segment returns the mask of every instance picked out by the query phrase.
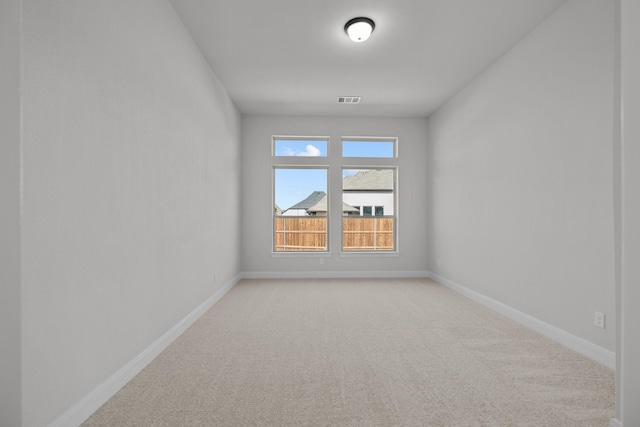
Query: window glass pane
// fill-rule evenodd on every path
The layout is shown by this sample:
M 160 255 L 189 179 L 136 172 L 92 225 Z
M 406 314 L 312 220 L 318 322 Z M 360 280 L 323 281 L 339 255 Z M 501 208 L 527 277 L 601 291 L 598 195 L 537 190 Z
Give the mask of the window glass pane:
M 394 250 L 394 217 L 354 216 L 343 216 L 343 251 L 390 251 Z
M 283 251 L 327 251 L 327 217 L 304 217 L 280 216 L 274 218 L 275 235 L 274 250 L 278 252 Z
M 395 184 L 394 169 L 379 169 L 343 169 L 343 202 L 352 207 L 363 207 L 362 214 L 372 215 L 374 205 L 378 211 L 382 210 L 386 216 L 394 215 L 395 198 L 394 189 Z
M 342 190 L 343 212 L 343 251 L 389 251 L 395 249 L 395 220 L 394 216 L 395 206 L 395 169 L 343 169 L 343 185 Z M 349 213 L 353 207 L 362 214 L 361 215 Z
M 307 215 L 306 209 L 313 206 L 310 204 L 313 200 L 316 203 L 326 195 L 327 191 L 327 169 L 321 168 L 275 168 L 274 173 L 274 186 L 275 203 L 282 213 L 297 214 Z
M 274 139 L 274 156 L 285 156 L 290 157 L 290 156 L 313 157 L 327 157 L 327 152 L 328 140 L 304 140 L 282 139 Z
M 274 207 L 274 251 L 327 251 L 327 213 L 328 209 L 327 194 L 327 169 L 309 168 L 274 168 L 274 194 L 275 198 Z
M 395 141 L 371 141 L 349 140 L 342 140 L 342 156 L 347 157 L 383 158 L 391 158 L 395 157 L 394 151 L 395 145 Z

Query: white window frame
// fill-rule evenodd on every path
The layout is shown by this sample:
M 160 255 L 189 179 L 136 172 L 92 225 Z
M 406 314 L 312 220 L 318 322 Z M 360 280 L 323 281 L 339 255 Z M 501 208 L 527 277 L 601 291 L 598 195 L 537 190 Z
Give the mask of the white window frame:
M 273 135 L 271 143 L 271 188 L 272 192 L 270 212 L 272 232 L 271 252 L 273 256 L 306 256 L 325 257 L 338 247 L 340 255 L 345 257 L 398 256 L 399 252 L 399 225 L 400 221 L 399 202 L 399 164 L 398 160 L 399 146 L 398 137 L 344 136 L 333 139 L 327 136 Z M 326 250 L 310 251 L 276 251 L 275 191 L 275 170 L 283 168 L 318 168 L 327 170 L 327 241 Z M 344 250 L 344 241 L 342 202 L 343 197 L 342 190 L 343 183 L 342 174 L 344 169 L 394 169 L 393 215 L 383 215 L 378 218 L 390 216 L 394 218 L 393 225 L 393 250 Z M 288 140 L 327 141 L 327 155 L 315 157 L 299 156 L 275 156 L 275 140 Z M 393 157 L 342 157 L 342 145 L 343 141 L 382 142 L 393 142 Z M 375 217 L 375 206 L 372 205 L 372 217 Z M 360 205 L 360 217 L 364 213 Z M 339 177 L 339 182 L 334 181 Z M 339 226 L 334 222 L 339 221 Z M 338 198 L 336 191 L 340 193 Z

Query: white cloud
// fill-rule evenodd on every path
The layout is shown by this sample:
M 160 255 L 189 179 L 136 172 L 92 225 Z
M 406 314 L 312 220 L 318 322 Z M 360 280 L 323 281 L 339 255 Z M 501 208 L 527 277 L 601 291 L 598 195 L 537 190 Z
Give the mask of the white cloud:
M 320 149 L 319 149 L 313 145 L 310 144 L 306 146 L 306 150 L 303 152 L 296 154 L 299 156 L 308 156 L 313 157 L 320 156 L 321 154 Z
M 298 151 L 287 146 L 282 147 L 282 156 L 297 156 L 314 157 L 321 156 L 321 152 L 320 149 L 313 145 L 310 144 L 306 146 L 305 151 Z

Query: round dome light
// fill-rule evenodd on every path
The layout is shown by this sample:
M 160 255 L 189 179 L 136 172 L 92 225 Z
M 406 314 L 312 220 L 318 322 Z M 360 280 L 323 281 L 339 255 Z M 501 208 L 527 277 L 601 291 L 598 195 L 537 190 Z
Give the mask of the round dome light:
M 364 17 L 358 17 L 350 20 L 346 23 L 344 29 L 346 33 L 352 41 L 357 42 L 364 42 L 369 38 L 375 27 L 374 21 L 368 18 Z

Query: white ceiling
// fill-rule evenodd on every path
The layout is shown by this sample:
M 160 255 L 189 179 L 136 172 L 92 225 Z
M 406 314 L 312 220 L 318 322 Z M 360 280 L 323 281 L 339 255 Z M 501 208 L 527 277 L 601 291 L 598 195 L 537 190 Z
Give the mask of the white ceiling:
M 502 55 L 567 0 L 169 0 L 241 112 L 247 114 L 279 114 L 426 117 Z M 345 22 L 356 16 L 365 16 L 375 20 L 376 28 L 370 39 L 363 43 L 352 43 L 343 31 Z M 355 105 L 337 104 L 337 96 L 362 96 L 362 103 Z

